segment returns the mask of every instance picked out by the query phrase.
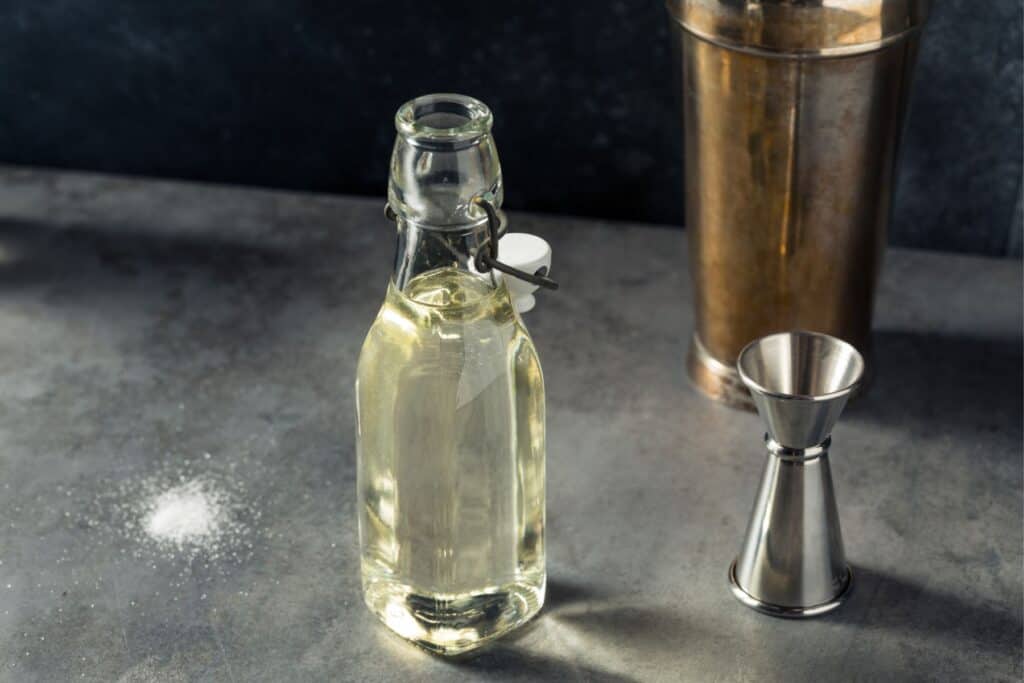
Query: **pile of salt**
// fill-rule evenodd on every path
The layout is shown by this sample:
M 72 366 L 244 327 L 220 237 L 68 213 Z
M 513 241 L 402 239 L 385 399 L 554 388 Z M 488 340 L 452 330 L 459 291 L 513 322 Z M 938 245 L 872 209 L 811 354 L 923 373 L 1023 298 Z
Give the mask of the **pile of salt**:
M 196 478 L 159 493 L 148 500 L 145 505 L 146 512 L 142 522 L 142 528 L 151 539 L 159 544 L 181 548 L 187 546 L 212 546 L 221 534 L 227 521 L 225 494 L 203 478 Z

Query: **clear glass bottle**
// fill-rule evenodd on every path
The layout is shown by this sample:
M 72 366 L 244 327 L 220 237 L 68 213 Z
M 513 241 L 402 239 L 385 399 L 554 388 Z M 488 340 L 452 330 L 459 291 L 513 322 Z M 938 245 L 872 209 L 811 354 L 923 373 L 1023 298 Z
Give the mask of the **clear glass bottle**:
M 437 653 L 454 654 L 470 650 L 525 623 L 541 609 L 545 593 L 545 409 L 543 379 L 535 348 L 510 298 L 505 278 L 479 271 L 477 254 L 489 241 L 489 213 L 482 208 L 481 197 L 497 209 L 502 197 L 501 171 L 491 133 L 491 112 L 480 101 L 459 95 L 429 95 L 404 104 L 396 115 L 397 136 L 391 164 L 389 213 L 397 222 L 398 240 L 394 270 L 384 302 L 363 344 L 356 381 L 357 417 L 358 499 L 364 601 L 392 631 Z

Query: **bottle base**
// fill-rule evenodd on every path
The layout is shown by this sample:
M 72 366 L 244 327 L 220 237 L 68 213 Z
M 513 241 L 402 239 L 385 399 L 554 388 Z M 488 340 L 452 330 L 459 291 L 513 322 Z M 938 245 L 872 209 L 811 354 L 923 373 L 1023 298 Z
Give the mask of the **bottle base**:
M 545 596 L 545 583 L 543 579 L 539 582 L 518 582 L 479 592 L 459 594 L 418 594 L 412 587 L 389 580 L 365 581 L 364 596 L 367 606 L 391 630 L 400 636 L 434 653 L 448 656 L 461 654 L 475 649 L 522 626 L 540 612 Z

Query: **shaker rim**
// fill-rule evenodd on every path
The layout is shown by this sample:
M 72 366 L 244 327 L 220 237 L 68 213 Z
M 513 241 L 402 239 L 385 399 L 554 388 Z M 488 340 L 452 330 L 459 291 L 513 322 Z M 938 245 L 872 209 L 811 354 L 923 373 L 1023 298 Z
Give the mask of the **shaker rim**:
M 877 51 L 911 37 L 923 27 L 929 13 L 930 0 L 761 0 L 755 3 L 730 0 L 666 0 L 666 8 L 673 19 L 682 29 L 703 40 L 730 50 L 777 58 L 802 59 L 841 57 Z

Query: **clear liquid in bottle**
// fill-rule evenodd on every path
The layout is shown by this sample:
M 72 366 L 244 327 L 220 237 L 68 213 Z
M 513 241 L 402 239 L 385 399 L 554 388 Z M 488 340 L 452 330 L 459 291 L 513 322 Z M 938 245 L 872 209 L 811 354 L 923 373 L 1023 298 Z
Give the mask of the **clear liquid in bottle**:
M 364 597 L 369 608 L 398 634 L 438 653 L 453 654 L 470 650 L 525 623 L 542 607 L 545 589 L 544 546 L 544 390 L 540 365 L 532 342 L 513 307 L 505 285 L 457 268 L 438 268 L 412 278 L 401 291 L 392 283 L 362 349 L 357 378 L 358 499 Z

